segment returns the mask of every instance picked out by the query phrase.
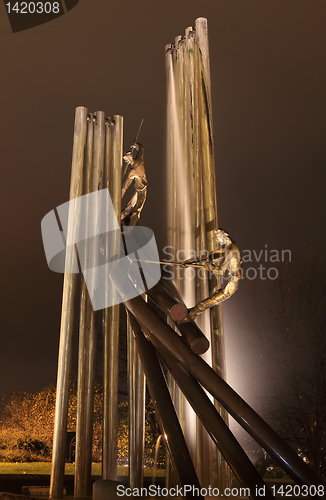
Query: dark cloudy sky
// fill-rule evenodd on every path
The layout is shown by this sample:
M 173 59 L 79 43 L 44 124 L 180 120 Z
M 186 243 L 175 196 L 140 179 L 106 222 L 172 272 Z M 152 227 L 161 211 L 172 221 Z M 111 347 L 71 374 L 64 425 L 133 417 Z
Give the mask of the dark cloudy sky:
M 325 248 L 325 155 L 326 79 L 325 0 L 182 0 L 178 1 L 128 0 L 80 0 L 77 6 L 63 16 L 44 25 L 12 34 L 4 5 L 0 4 L 1 88 L 1 285 L 0 396 L 19 390 L 39 390 L 55 379 L 59 336 L 62 278 L 47 269 L 41 238 L 40 223 L 45 214 L 68 199 L 74 116 L 75 107 L 83 105 L 91 111 L 104 110 L 107 115 L 120 114 L 124 117 L 125 151 L 133 140 L 141 119 L 145 119 L 140 139 L 145 147 L 146 170 L 149 183 L 148 198 L 141 223 L 154 229 L 160 248 L 165 245 L 165 76 L 164 47 L 200 16 L 208 17 L 219 216 L 220 226 L 226 229 L 238 243 L 242 250 L 289 249 L 306 256 L 312 243 L 318 250 Z M 241 354 L 245 338 L 237 310 L 246 292 L 246 285 L 242 283 L 237 296 L 226 305 L 226 335 L 228 339 L 232 383 L 250 400 L 252 396 L 253 360 Z

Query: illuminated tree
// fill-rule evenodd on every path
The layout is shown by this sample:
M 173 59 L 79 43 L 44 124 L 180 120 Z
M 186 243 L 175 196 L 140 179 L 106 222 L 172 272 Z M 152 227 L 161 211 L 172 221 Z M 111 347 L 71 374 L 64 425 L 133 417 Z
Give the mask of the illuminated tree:
M 13 393 L 5 405 L 0 415 L 0 460 L 13 462 L 36 461 L 51 461 L 51 455 L 54 424 L 56 391 L 54 386 L 50 385 L 39 392 L 34 393 L 18 392 Z M 101 461 L 102 455 L 102 427 L 103 397 L 101 385 L 96 384 L 94 398 L 93 431 L 93 461 Z M 127 463 L 128 453 L 128 407 L 126 402 L 120 402 L 119 407 L 118 461 L 122 464 Z M 153 460 L 157 433 L 152 431 L 153 421 L 155 426 L 155 413 L 150 401 L 148 401 L 145 431 L 145 452 L 147 464 Z M 72 379 L 70 389 L 67 431 L 76 431 L 77 401 L 77 395 L 76 384 Z

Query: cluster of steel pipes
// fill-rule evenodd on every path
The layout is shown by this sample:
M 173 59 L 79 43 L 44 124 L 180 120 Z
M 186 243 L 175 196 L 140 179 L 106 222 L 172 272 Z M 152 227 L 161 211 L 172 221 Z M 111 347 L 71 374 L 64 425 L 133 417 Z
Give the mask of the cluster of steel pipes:
M 167 111 L 167 177 L 168 243 L 176 261 L 182 255 L 185 260 L 195 255 L 200 256 L 206 251 L 211 252 L 215 249 L 214 230 L 218 229 L 212 111 L 207 19 L 200 18 L 195 21 L 195 27 L 186 28 L 185 37 L 177 36 L 174 45 L 166 45 Z M 220 451 L 212 443 L 200 422 L 196 421 L 193 413 L 182 396 L 178 395 L 176 399 L 177 410 L 194 460 L 197 464 L 200 480 L 204 485 L 215 484 L 222 488 L 226 487 L 230 481 L 230 475 Z M 203 357 L 224 380 L 226 376 L 222 305 L 217 305 L 199 317 L 197 323 L 210 341 L 211 348 Z M 175 273 L 175 284 L 187 307 L 191 307 L 214 292 L 221 285 L 215 276 L 209 278 L 203 269 L 197 272 L 194 278 L 189 274 L 192 270 L 186 269 Z M 215 403 L 225 421 L 228 422 L 228 416 L 216 401 Z
M 93 410 L 95 375 L 96 345 L 97 334 L 95 315 L 83 275 L 71 272 L 74 259 L 81 259 L 75 244 L 69 244 L 86 238 L 88 234 L 96 233 L 96 229 L 99 224 L 99 214 L 97 210 L 87 209 L 82 222 L 81 204 L 70 202 L 69 207 L 66 245 L 65 268 L 63 291 L 57 383 L 56 407 L 50 492 L 51 498 L 60 498 L 63 494 L 67 421 L 68 417 L 69 391 L 72 357 L 72 342 L 76 304 L 77 282 L 81 279 L 81 294 L 77 299 L 80 303 L 77 412 L 75 477 L 75 497 L 85 497 L 90 495 L 92 452 Z M 70 196 L 70 201 L 99 190 L 107 188 L 110 194 L 117 220 L 120 221 L 121 203 L 122 144 L 123 120 L 121 116 L 106 118 L 103 111 L 92 114 L 84 107 L 77 107 L 75 117 L 75 121 Z M 103 310 L 104 369 L 103 405 L 103 444 L 102 473 L 104 479 L 116 479 L 117 471 L 118 397 L 119 322 L 119 304 Z M 97 253 L 91 243 L 98 243 L 90 238 L 90 244 L 86 246 L 83 257 L 92 268 L 96 266 Z M 110 231 L 110 243 L 113 253 L 119 255 L 120 240 L 116 232 Z M 117 293 L 108 276 L 105 291 L 111 295 Z M 84 262 L 78 260 L 79 268 L 84 269 Z M 85 234 L 79 234 L 82 227 Z

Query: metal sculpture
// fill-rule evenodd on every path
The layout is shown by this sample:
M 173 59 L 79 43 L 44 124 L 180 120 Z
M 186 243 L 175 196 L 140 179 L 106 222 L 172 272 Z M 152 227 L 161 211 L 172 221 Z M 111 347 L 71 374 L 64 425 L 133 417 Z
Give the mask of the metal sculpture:
M 261 496 L 264 482 L 228 428 L 226 413 L 230 414 L 274 459 L 298 484 L 319 485 L 319 479 L 297 455 L 247 404 L 225 381 L 223 326 L 221 304 L 237 290 L 241 276 L 241 259 L 237 245 L 226 232 L 218 228 L 217 219 L 206 19 L 198 19 L 195 28 L 188 28 L 184 39 L 178 36 L 175 47 L 167 47 L 169 152 L 168 176 L 170 203 L 168 207 L 168 239 L 176 254 L 182 247 L 195 249 L 196 258 L 156 263 L 162 266 L 162 279 L 146 292 L 146 296 L 135 296 L 131 270 L 114 268 L 105 276 L 106 294 L 122 294 L 128 320 L 129 453 L 129 482 L 131 487 L 141 487 L 143 470 L 145 400 L 145 375 L 158 418 L 170 463 L 179 485 L 207 486 L 210 480 L 222 490 L 228 482 L 228 464 L 244 486 L 250 488 L 250 499 L 274 498 L 267 488 Z M 138 134 L 129 152 L 122 156 L 122 118 L 118 116 L 108 119 L 103 112 L 88 115 L 87 108 L 79 107 L 76 112 L 70 196 L 71 200 L 104 187 L 109 189 L 116 217 L 126 226 L 137 226 L 146 199 L 147 183 L 144 165 L 144 147 L 137 142 Z M 92 307 L 85 281 L 82 276 L 80 304 L 77 425 L 75 487 L 74 496 L 81 498 L 90 495 L 92 444 L 92 414 L 94 391 L 96 336 L 96 315 Z M 66 272 L 64 280 L 59 355 L 56 410 L 50 496 L 59 499 L 63 494 L 65 436 L 67 423 L 74 306 L 78 275 Z M 102 475 L 104 480 L 117 480 L 119 304 L 103 310 L 104 361 Z M 121 256 L 119 230 L 110 235 L 105 233 L 97 247 L 86 247 L 91 254 L 93 267 L 109 245 L 115 257 Z M 69 212 L 67 233 L 72 242 L 79 229 L 80 215 L 77 203 Z M 197 415 L 195 447 L 191 436 L 185 399 Z M 121 212 L 121 199 L 133 181 L 135 193 Z M 163 362 L 181 392 L 177 394 L 176 385 L 170 380 L 170 391 L 161 368 Z M 171 267 L 180 268 L 184 274 L 171 281 L 166 274 Z M 66 270 L 75 255 L 75 246 L 66 248 Z M 90 225 L 98 223 L 96 216 L 86 212 L 86 235 Z M 190 268 L 203 271 L 191 280 L 186 274 Z M 167 322 L 163 321 L 155 311 L 154 304 L 166 314 Z M 212 348 L 211 359 L 207 362 L 207 353 L 210 343 Z M 204 498 L 189 491 L 187 498 Z M 214 406 L 204 389 L 216 399 Z M 144 265 L 153 262 L 139 259 Z M 220 284 L 224 276 L 228 282 Z
M 184 267 L 196 267 L 203 268 L 210 272 L 215 276 L 220 277 L 227 273 L 227 282 L 224 286 L 220 288 L 207 298 L 202 300 L 189 310 L 187 318 L 193 320 L 201 313 L 214 306 L 223 302 L 232 296 L 238 288 L 240 277 L 241 279 L 241 260 L 240 253 L 236 244 L 225 231 L 219 229 L 214 231 L 216 242 L 219 248 L 208 254 L 206 260 L 194 261 L 186 261 L 181 264 Z
M 127 190 L 134 180 L 134 185 L 135 193 L 121 214 L 121 222 L 130 225 L 136 225 L 146 200 L 147 190 L 147 182 L 144 165 L 144 149 L 142 145 L 136 142 L 134 142 L 131 147 L 131 151 L 125 154 L 123 158 L 130 168 L 128 168 L 128 175 L 122 187 L 122 198 L 123 198 Z

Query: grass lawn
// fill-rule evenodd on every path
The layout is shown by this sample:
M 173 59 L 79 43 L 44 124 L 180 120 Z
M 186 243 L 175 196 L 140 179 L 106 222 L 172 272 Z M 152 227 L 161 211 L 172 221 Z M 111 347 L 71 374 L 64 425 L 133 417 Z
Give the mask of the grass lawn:
M 41 462 L 19 463 L 12 463 L 2 462 L 0 465 L 0 474 L 40 474 L 51 475 L 51 462 Z M 92 463 L 92 475 L 101 475 L 101 463 Z M 74 473 L 75 464 L 65 463 L 65 474 L 69 474 L 73 475 Z M 118 476 L 128 475 L 128 467 L 118 466 Z M 153 472 L 153 468 L 147 468 L 143 471 L 145 476 L 152 476 Z M 164 476 L 166 470 L 162 469 L 157 469 L 157 476 L 160 477 Z

